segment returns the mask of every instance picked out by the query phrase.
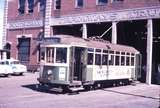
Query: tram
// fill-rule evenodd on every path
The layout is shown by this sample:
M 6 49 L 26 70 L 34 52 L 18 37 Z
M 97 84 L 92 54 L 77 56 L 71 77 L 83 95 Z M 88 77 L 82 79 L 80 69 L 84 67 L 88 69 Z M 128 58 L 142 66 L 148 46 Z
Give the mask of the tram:
M 106 84 L 121 83 L 131 82 L 136 80 L 141 77 L 140 64 L 141 53 L 134 48 L 129 46 L 113 44 L 107 41 L 101 39 L 97 39 L 91 38 L 85 39 L 68 35 L 56 35 L 52 37 L 44 39 L 40 46 L 41 52 L 40 74 L 38 80 L 41 86 L 46 86 L 55 90 L 68 90 L 75 91 L 83 89 L 88 89 L 102 87 Z

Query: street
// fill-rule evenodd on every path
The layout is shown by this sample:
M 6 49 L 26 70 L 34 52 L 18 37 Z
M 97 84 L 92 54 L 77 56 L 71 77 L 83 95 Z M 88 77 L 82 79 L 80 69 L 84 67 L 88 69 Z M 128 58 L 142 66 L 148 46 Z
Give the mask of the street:
M 160 102 L 159 98 L 160 92 L 160 86 L 158 85 L 154 85 L 138 84 L 135 86 L 131 85 L 125 86 L 115 87 L 111 87 L 103 89 L 96 90 L 90 91 L 83 91 L 78 94 L 71 94 L 73 95 L 66 93 L 67 94 L 62 94 L 49 91 L 40 91 L 35 87 L 38 83 L 37 79 L 38 75 L 37 71 L 36 73 L 26 73 L 22 76 L 18 76 L 0 77 L 0 108 L 159 108 Z

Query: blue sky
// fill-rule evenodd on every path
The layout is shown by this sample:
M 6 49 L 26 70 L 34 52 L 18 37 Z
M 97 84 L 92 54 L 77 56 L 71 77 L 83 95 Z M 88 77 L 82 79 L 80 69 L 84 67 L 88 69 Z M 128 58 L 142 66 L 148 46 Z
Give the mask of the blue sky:
M 4 4 L 4 0 L 0 0 L 0 50 L 2 47 L 2 40 L 3 26 L 3 16 Z

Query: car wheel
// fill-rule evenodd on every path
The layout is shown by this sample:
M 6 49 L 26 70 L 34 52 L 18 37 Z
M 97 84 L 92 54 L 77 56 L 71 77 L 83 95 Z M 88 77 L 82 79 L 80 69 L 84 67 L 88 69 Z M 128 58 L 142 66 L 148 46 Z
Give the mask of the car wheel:
M 21 73 L 18 75 L 23 75 L 23 73 Z

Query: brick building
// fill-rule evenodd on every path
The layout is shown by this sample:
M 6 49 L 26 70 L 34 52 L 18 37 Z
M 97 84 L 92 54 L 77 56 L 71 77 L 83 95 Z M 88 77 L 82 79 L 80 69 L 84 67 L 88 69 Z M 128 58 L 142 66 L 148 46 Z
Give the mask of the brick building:
M 11 56 L 20 60 L 28 65 L 34 65 L 39 63 L 39 46 L 37 39 L 42 36 L 48 37 L 59 34 L 68 34 L 80 37 L 86 38 L 94 36 L 101 36 L 105 39 L 113 43 L 117 44 L 124 44 L 132 46 L 139 50 L 142 54 L 142 61 L 143 65 L 147 65 L 147 83 L 150 83 L 151 79 L 150 75 L 152 71 L 157 71 L 157 65 L 160 64 L 160 51 L 157 50 L 160 48 L 159 40 L 160 42 L 160 33 L 158 29 L 160 29 L 160 0 L 10 0 L 6 0 L 4 22 L 4 26 L 3 45 L 9 47 L 11 51 Z M 154 76 L 154 74 L 151 75 Z

